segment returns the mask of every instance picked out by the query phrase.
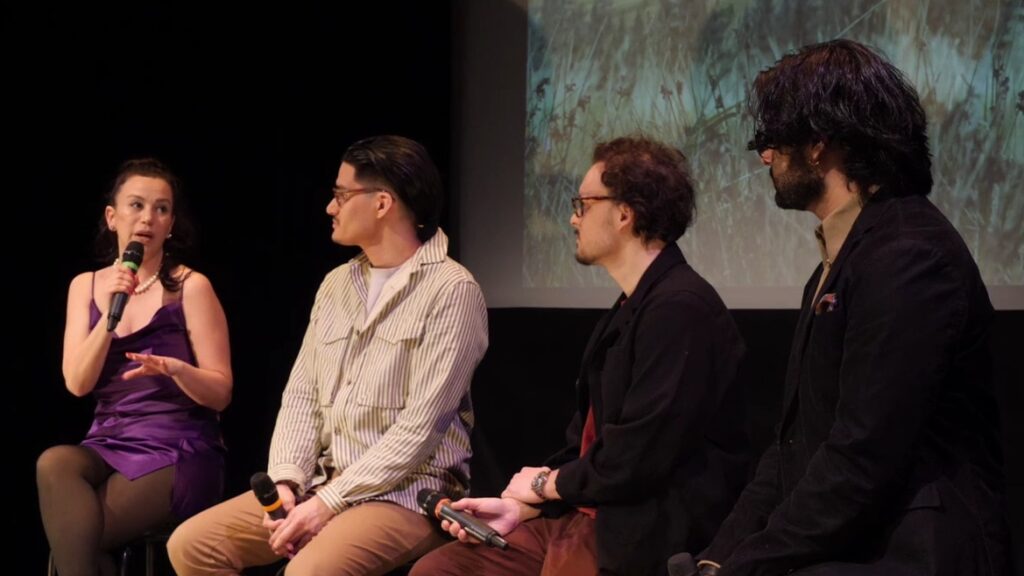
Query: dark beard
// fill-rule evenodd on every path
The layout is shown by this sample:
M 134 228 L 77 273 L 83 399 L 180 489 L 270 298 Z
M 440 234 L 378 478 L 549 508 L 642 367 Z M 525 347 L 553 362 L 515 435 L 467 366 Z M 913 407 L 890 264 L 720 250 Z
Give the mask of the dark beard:
M 771 177 L 776 190 L 775 199 L 777 206 L 783 209 L 806 210 L 812 202 L 818 199 L 824 194 L 825 186 L 823 177 L 819 175 L 811 168 L 802 154 L 794 153 L 789 166 L 784 175 L 777 178 L 775 174 L 770 171 Z

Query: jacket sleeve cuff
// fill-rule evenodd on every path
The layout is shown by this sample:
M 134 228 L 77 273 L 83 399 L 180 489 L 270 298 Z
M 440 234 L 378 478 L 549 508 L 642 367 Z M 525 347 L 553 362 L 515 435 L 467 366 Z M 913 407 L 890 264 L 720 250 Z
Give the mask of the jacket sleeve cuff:
M 326 484 L 316 491 L 316 496 L 318 497 L 336 514 L 340 513 L 350 506 L 343 497 L 330 484 Z
M 574 459 L 557 468 L 559 473 L 555 479 L 555 487 L 562 501 L 575 505 L 582 500 L 580 487 L 582 480 L 579 476 L 580 470 L 581 472 L 579 459 Z
M 282 482 L 288 482 L 294 485 L 293 490 L 297 487 L 296 497 L 301 496 L 304 492 L 306 488 L 306 480 L 304 472 L 298 467 L 290 464 L 280 464 L 270 468 L 267 473 L 275 483 Z
M 573 507 L 561 500 L 555 501 L 547 501 L 537 504 L 528 505 L 540 511 L 540 516 L 547 518 L 557 518 L 562 516 L 571 510 Z

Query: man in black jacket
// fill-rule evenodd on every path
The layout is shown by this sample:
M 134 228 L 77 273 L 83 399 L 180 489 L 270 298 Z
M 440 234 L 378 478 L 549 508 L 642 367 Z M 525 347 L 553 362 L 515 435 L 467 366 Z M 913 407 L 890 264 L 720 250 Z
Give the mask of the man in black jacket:
M 757 130 L 751 145 L 769 167 L 780 208 L 812 211 L 822 222 L 816 232 L 823 260 L 806 285 L 786 378 L 782 417 L 775 440 L 762 457 L 757 473 L 710 546 L 699 556 L 701 573 L 722 576 L 856 574 L 999 576 L 1008 573 L 998 417 L 992 393 L 987 338 L 993 309 L 975 263 L 957 231 L 926 198 L 932 186 L 925 115 L 914 90 L 896 68 L 868 48 L 846 39 L 801 48 L 757 76 L 751 102 Z
M 572 207 L 578 262 L 604 267 L 624 292 L 596 328 L 584 353 L 578 384 L 578 409 L 567 431 L 568 445 L 540 467 L 525 467 L 513 477 L 500 499 L 465 499 L 452 505 L 485 519 L 510 541 L 508 551 L 452 543 L 422 558 L 412 574 L 664 574 L 667 555 L 683 546 L 706 546 L 745 483 L 748 460 L 742 420 L 732 412 L 742 406 L 732 396 L 734 375 L 744 348 L 734 323 L 715 290 L 687 264 L 676 242 L 691 222 L 695 195 L 680 151 L 644 138 L 621 138 L 598 146 Z M 443 526 L 464 542 L 468 537 L 458 524 Z

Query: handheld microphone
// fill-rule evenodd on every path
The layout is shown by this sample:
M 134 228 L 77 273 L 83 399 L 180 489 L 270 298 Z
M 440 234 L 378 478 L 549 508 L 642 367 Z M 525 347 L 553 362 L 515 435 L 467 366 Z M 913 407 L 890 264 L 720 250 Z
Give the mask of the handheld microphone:
M 121 258 L 121 264 L 135 275 L 138 271 L 143 259 L 144 251 L 144 246 L 139 242 L 133 241 L 128 243 Z M 108 315 L 107 331 L 112 332 L 120 321 L 129 296 L 127 292 L 118 292 L 113 295 Z
M 720 566 L 713 561 L 707 560 L 696 561 L 691 554 L 686 552 L 674 554 L 668 558 L 668 572 L 669 576 L 717 576 Z
M 668 568 L 669 576 L 700 576 L 700 572 L 691 554 L 683 552 L 675 554 L 668 559 Z
M 264 472 L 257 472 L 252 476 L 250 481 L 251 487 L 256 497 L 269 517 L 274 520 L 283 519 L 286 517 L 287 513 L 284 508 L 275 484 L 271 478 Z
M 429 516 L 447 520 L 457 523 L 469 534 L 478 540 L 485 543 L 489 546 L 505 550 L 508 546 L 508 542 L 487 524 L 469 514 L 457 511 L 450 507 L 451 499 L 436 491 L 425 487 L 417 493 L 417 501 L 419 505 Z

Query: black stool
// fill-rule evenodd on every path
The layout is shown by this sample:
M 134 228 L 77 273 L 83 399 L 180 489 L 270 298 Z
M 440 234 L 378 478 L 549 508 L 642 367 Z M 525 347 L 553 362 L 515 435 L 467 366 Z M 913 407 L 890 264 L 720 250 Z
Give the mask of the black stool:
M 176 526 L 169 526 L 149 531 L 125 545 L 120 551 L 119 576 L 128 576 L 132 558 L 136 549 L 144 548 L 144 576 L 157 576 L 155 571 L 157 552 L 164 549 L 171 534 Z M 52 550 L 49 555 L 47 572 L 47 576 L 58 576 L 54 561 Z

